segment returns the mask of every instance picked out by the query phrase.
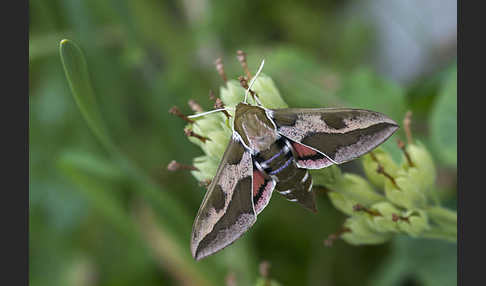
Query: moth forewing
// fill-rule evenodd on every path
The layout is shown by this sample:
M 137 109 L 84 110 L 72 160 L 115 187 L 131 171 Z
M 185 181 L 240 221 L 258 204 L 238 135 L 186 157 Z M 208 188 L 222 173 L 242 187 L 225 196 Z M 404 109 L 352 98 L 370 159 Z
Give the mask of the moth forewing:
M 232 243 L 237 239 L 253 225 L 256 220 L 256 214 L 254 209 L 252 193 L 252 161 L 250 152 L 241 144 L 236 136 L 233 136 L 229 143 L 215 176 L 210 185 L 197 214 L 193 227 L 191 239 L 191 251 L 194 258 L 199 260 L 209 255 L 222 249 Z
M 392 120 L 381 113 L 362 109 L 328 108 L 303 109 L 295 108 L 288 108 L 286 109 L 277 109 L 271 110 L 270 114 L 275 123 L 280 134 L 294 141 L 318 151 L 333 161 L 339 164 L 352 160 L 370 151 L 386 140 L 398 129 L 398 125 Z

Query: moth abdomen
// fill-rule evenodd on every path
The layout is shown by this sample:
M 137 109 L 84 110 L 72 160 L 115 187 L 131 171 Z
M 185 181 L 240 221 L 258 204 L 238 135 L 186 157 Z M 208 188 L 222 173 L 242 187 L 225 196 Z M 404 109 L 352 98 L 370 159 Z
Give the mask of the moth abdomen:
M 314 195 L 312 191 L 312 178 L 308 170 L 299 168 L 297 166 L 294 162 L 291 166 L 287 168 L 287 171 L 289 173 L 278 175 L 279 180 L 276 186 L 276 190 L 288 200 L 294 202 L 296 202 L 311 210 L 315 212 L 316 210 Z
M 268 149 L 258 153 L 255 157 L 255 160 L 259 165 L 264 172 L 269 175 L 275 175 L 282 170 L 282 167 L 287 165 L 288 166 L 293 157 L 291 151 L 285 142 L 285 138 L 280 138 L 274 142 Z
M 281 137 L 272 144 L 269 148 L 254 155 L 254 183 L 254 202 L 256 207 L 266 186 L 267 181 L 274 177 L 276 182 L 275 189 L 289 201 L 296 202 L 313 211 L 316 211 L 314 195 L 312 192 L 312 178 L 307 170 L 299 167 L 295 159 L 294 148 L 286 138 Z

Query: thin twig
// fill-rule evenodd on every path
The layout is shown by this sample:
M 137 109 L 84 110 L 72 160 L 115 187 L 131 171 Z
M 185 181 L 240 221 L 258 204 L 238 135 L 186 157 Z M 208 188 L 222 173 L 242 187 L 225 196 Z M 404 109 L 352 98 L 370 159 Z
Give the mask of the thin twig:
M 192 130 L 188 128 L 185 128 L 184 131 L 185 135 L 189 137 L 194 137 L 198 139 L 204 143 L 206 143 L 207 139 L 208 140 L 212 141 L 211 140 L 210 138 L 202 136 L 196 133 Z
M 399 148 L 401 149 L 405 156 L 408 164 L 411 167 L 415 167 L 415 165 L 411 159 L 411 157 L 407 151 L 405 147 L 405 144 L 399 139 L 398 138 L 397 143 Z

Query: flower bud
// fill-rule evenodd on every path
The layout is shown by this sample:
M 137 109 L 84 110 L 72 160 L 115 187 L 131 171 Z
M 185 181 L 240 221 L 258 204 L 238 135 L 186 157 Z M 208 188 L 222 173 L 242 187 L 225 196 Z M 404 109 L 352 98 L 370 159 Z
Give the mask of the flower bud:
M 370 227 L 367 221 L 367 218 L 363 216 L 354 216 L 347 219 L 343 226 L 351 230 L 342 234 L 342 239 L 349 243 L 354 245 L 371 244 L 377 244 L 384 243 L 392 237 L 392 233 L 381 233 L 377 232 Z
M 403 162 L 396 173 L 395 184 L 388 182 L 385 183 L 385 193 L 388 199 L 398 205 L 410 209 L 417 209 L 425 207 L 429 196 L 432 197 L 429 191 L 433 184 L 434 184 L 436 175 L 435 166 L 429 153 L 423 145 L 419 143 L 420 144 L 410 144 L 404 149 Z
M 395 206 L 388 202 L 380 202 L 373 204 L 370 208 L 381 215 L 373 216 L 368 215 L 369 219 L 367 221 L 371 228 L 378 232 L 399 232 L 399 228 L 397 224 L 393 219 L 393 215 L 401 213 Z
M 389 181 L 386 181 L 385 186 L 385 194 L 388 199 L 393 203 L 399 206 L 409 209 L 422 208 L 426 206 L 427 200 L 424 192 L 420 189 L 420 185 L 415 182 L 413 175 L 417 173 L 416 171 L 412 171 L 412 173 L 408 173 L 401 168 L 397 173 L 395 180 L 396 185 Z
M 388 153 L 381 148 L 377 148 L 371 153 L 363 156 L 361 160 L 365 174 L 372 184 L 382 190 L 384 189 L 385 183 L 389 178 L 378 172 L 379 163 L 383 169 L 382 170 L 394 178 L 399 167 L 393 160 L 389 153 Z
M 342 195 L 344 199 L 350 201 L 351 203 L 358 202 L 364 206 L 368 207 L 374 203 L 384 200 L 384 197 L 373 190 L 368 182 L 363 178 L 359 176 L 354 174 L 346 173 L 339 177 L 333 185 L 328 188 Z
M 358 202 L 349 198 L 338 192 L 332 191 L 328 192 L 328 196 L 331 202 L 334 206 L 336 208 L 346 214 L 352 216 L 354 211 L 352 207 L 359 203 L 360 202 Z
M 410 180 L 413 180 L 415 184 L 417 184 L 419 189 L 423 192 L 427 192 L 434 185 L 436 177 L 436 171 L 434 163 L 430 154 L 423 144 L 419 143 L 415 144 L 409 144 L 405 149 L 408 153 L 413 164 L 411 167 L 405 159 L 402 165 L 403 169 L 408 171 Z
M 398 228 L 402 231 L 413 237 L 419 237 L 422 233 L 430 228 L 427 216 L 425 212 L 420 210 L 409 210 L 402 215 L 397 221 Z

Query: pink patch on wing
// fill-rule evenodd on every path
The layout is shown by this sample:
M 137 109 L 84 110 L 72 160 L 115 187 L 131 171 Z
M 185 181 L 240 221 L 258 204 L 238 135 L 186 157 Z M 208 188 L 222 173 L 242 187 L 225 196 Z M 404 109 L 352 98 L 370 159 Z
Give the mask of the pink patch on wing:
M 261 186 L 265 183 L 265 179 L 260 171 L 254 170 L 253 173 L 253 197 L 256 197 Z
M 300 157 L 304 157 L 313 156 L 319 153 L 316 152 L 316 151 L 301 144 L 294 142 L 292 142 L 293 147 L 294 149 Z
M 255 205 L 255 211 L 257 215 L 265 208 L 268 203 L 270 199 L 276 184 L 274 180 L 268 180 L 263 191 L 261 196 Z

